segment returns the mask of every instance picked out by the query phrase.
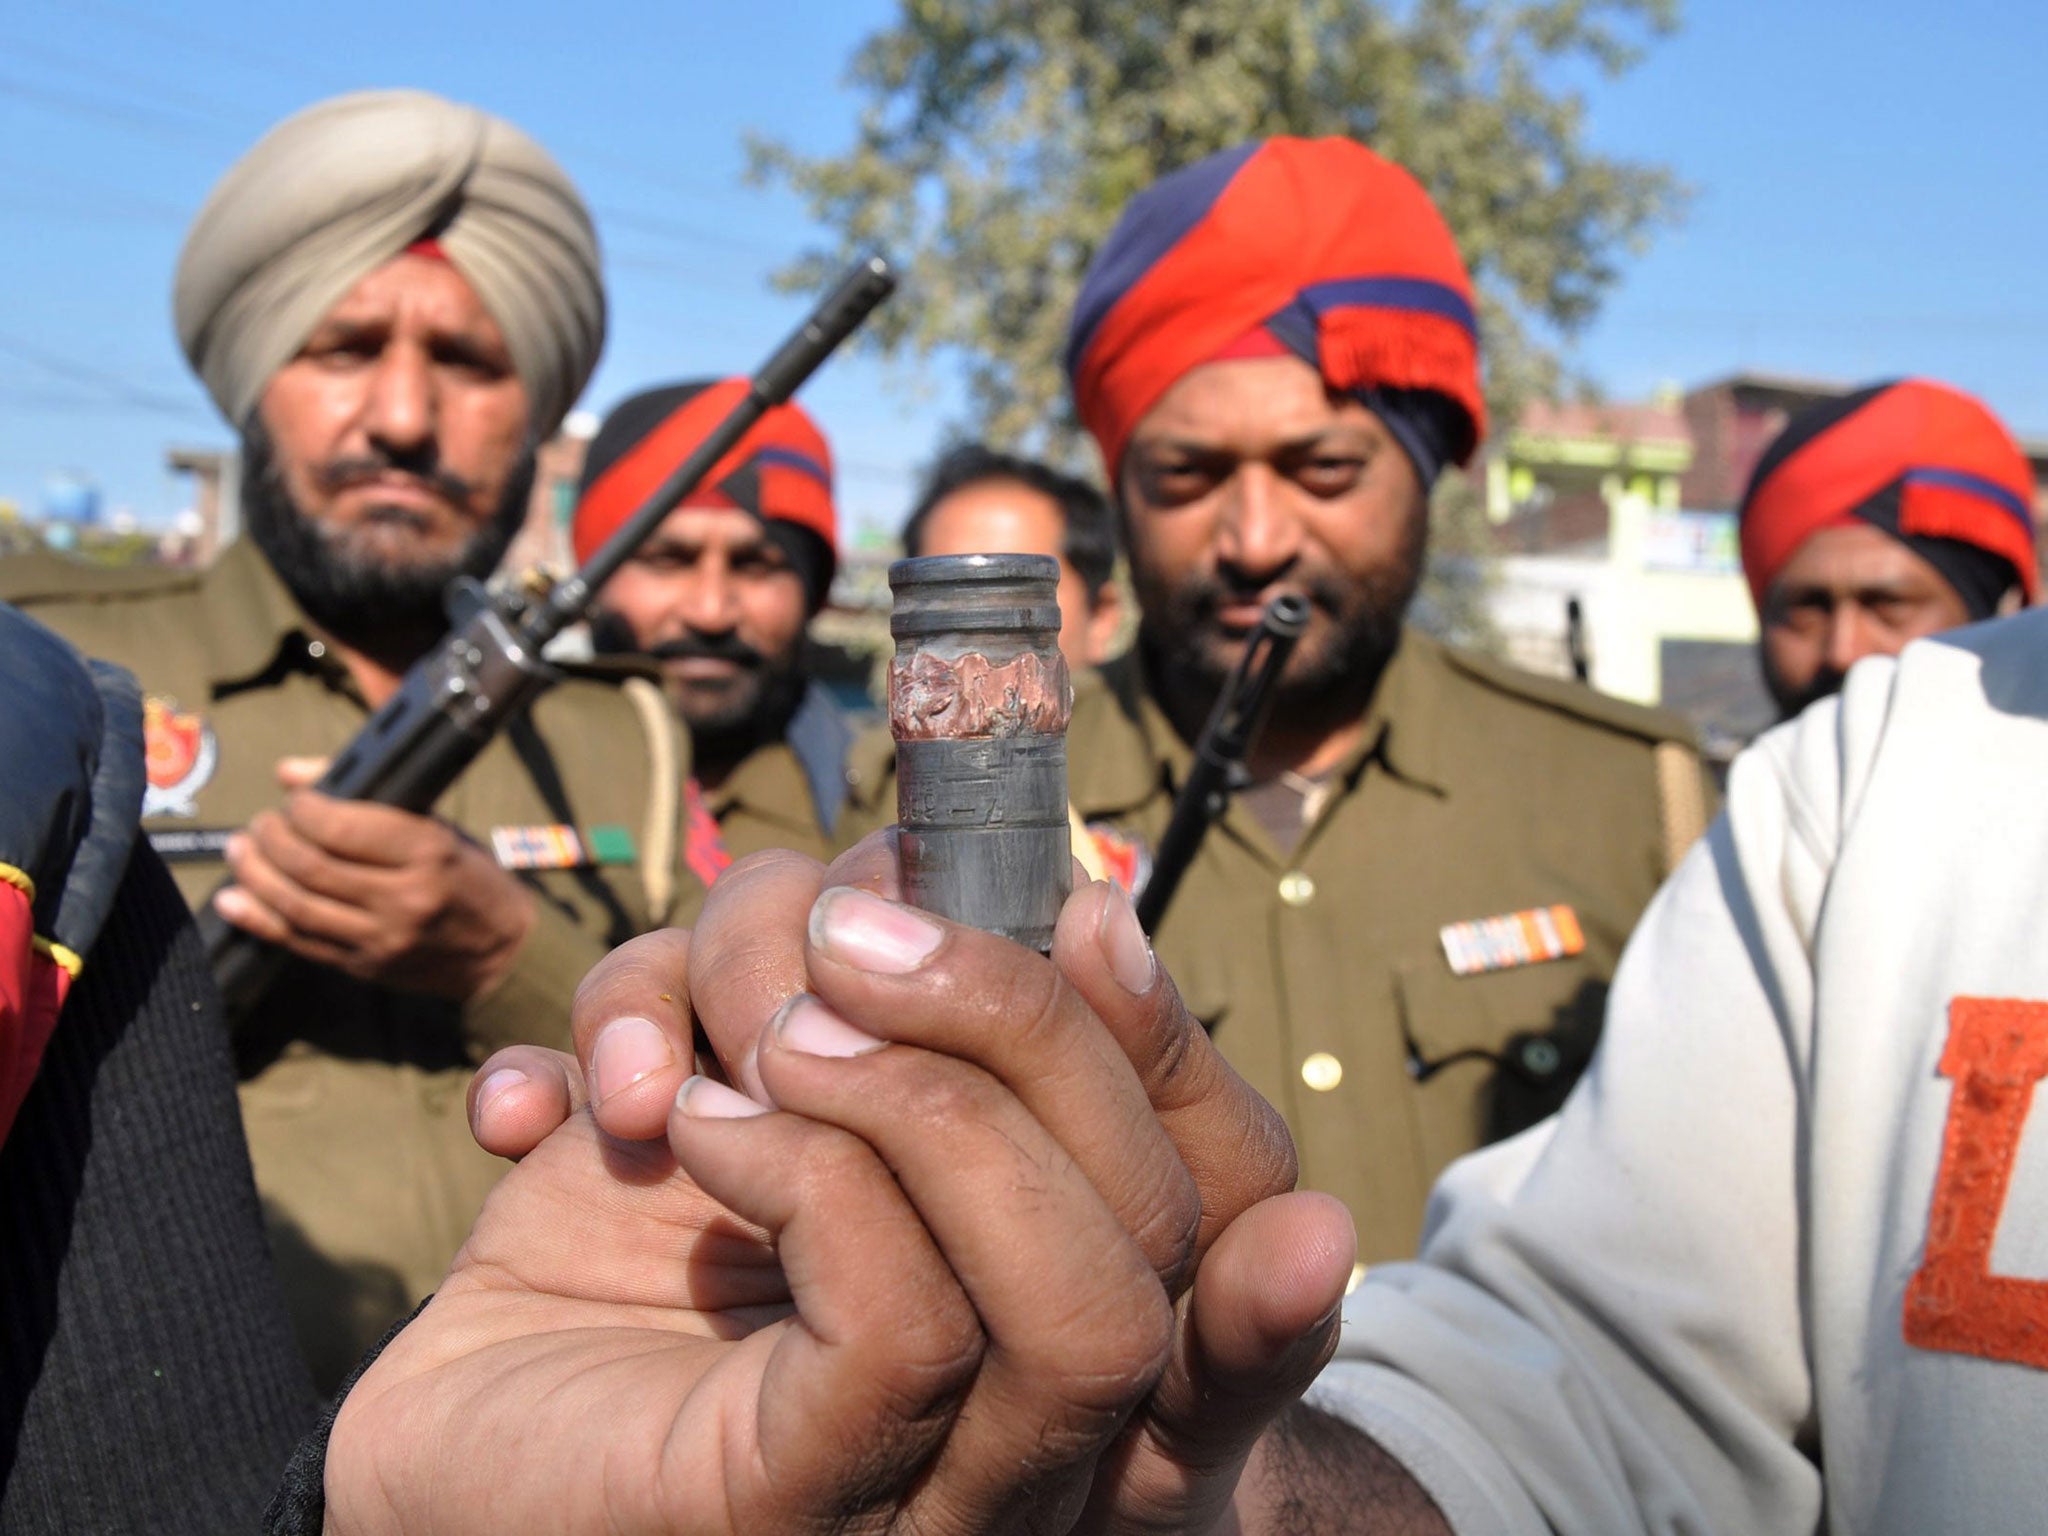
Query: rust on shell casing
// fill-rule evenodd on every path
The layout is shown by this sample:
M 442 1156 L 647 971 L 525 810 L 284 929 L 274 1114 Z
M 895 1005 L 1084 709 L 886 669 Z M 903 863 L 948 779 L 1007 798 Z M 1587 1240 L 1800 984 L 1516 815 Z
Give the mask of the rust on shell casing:
M 1072 703 L 1071 682 L 1058 644 L 1057 563 L 1045 555 L 991 554 L 926 557 L 896 562 L 890 569 L 896 649 L 889 675 L 890 720 L 898 751 L 898 823 L 906 899 L 926 910 L 1047 951 L 1060 907 L 1072 886 L 1064 740 Z

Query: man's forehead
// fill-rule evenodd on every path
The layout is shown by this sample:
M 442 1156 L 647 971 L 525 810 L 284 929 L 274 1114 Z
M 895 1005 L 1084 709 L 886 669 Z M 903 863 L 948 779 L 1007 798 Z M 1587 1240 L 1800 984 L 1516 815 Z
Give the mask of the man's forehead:
M 1199 365 L 1177 380 L 1139 422 L 1133 433 L 1133 445 L 1214 444 L 1221 446 L 1267 445 L 1304 439 L 1335 430 L 1352 429 L 1369 433 L 1377 428 L 1376 417 L 1355 399 L 1331 392 L 1315 369 L 1292 356 L 1219 360 Z
M 1946 584 L 1936 568 L 1895 537 L 1868 523 L 1853 521 L 1821 529 L 1809 536 L 1777 572 L 1771 584 L 1775 593 L 1826 591 L 1846 592 L 1878 585 Z
M 649 542 L 696 549 L 717 548 L 730 552 L 750 550 L 770 543 L 764 523 L 752 514 L 739 508 L 695 505 L 677 507 L 665 518 Z
M 932 508 L 927 520 L 929 527 L 945 519 L 994 518 L 1015 523 L 1047 523 L 1056 530 L 1064 525 L 1062 509 L 1054 497 L 1022 481 L 1009 478 L 993 478 L 974 482 L 948 493 Z

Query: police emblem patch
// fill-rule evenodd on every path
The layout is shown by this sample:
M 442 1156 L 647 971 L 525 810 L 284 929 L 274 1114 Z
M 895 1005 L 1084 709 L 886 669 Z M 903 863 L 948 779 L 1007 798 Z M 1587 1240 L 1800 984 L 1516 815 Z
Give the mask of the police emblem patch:
M 142 813 L 145 818 L 159 816 L 194 817 L 197 813 L 195 796 L 212 778 L 218 767 L 218 740 L 203 714 L 181 711 L 174 697 L 150 694 L 144 701 L 144 730 L 146 781 Z
M 1440 941 L 1452 971 L 1461 976 L 1474 975 L 1578 955 L 1586 948 L 1583 933 L 1573 908 L 1560 904 L 1491 917 L 1447 924 L 1440 931 Z
M 1092 875 L 1108 880 L 1133 897 L 1140 893 L 1153 868 L 1151 854 L 1142 839 L 1125 833 L 1105 822 L 1088 822 L 1084 827 L 1089 845 L 1087 852 L 1076 851 Z

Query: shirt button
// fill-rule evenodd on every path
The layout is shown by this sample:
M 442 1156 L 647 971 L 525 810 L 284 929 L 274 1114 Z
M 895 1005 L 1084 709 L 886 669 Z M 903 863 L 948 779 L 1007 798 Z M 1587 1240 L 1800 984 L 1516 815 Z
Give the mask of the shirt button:
M 323 642 L 316 639 L 309 641 L 306 648 L 308 656 L 316 661 L 326 656 L 326 648 Z
M 1328 1092 L 1339 1086 L 1343 1077 L 1343 1067 L 1338 1058 L 1328 1052 L 1318 1052 L 1307 1056 L 1301 1066 L 1301 1075 L 1304 1082 L 1310 1089 L 1319 1092 Z
M 1277 889 L 1280 897 L 1287 905 L 1295 907 L 1305 906 L 1313 899 L 1315 892 L 1315 882 L 1304 872 L 1295 870 L 1285 873 L 1279 880 Z

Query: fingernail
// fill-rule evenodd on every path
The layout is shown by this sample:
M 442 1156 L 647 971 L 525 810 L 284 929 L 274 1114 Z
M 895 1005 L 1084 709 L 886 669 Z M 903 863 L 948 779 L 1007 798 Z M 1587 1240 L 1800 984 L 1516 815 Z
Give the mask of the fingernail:
M 812 908 L 809 927 L 812 944 L 829 957 L 854 968 L 884 974 L 906 974 L 919 968 L 938 948 L 944 937 L 942 930 L 916 911 L 851 887 L 833 887 L 822 893 Z
M 716 1119 L 736 1119 L 758 1116 L 769 1112 L 765 1106 L 722 1084 L 701 1076 L 692 1076 L 681 1086 L 676 1099 L 676 1108 L 679 1113 L 695 1118 Z
M 476 1114 L 481 1117 L 505 1091 L 524 1084 L 530 1080 L 524 1072 L 511 1068 L 502 1068 L 488 1075 L 479 1086 L 476 1097 Z
M 1098 924 L 1098 941 L 1112 974 L 1119 984 L 1134 995 L 1142 995 L 1150 990 L 1156 977 L 1156 960 L 1130 901 L 1121 888 L 1111 883 Z
M 655 1023 L 642 1017 L 626 1016 L 605 1024 L 599 1033 L 591 1058 L 591 1090 L 593 1099 L 601 1102 L 652 1074 L 674 1066 L 675 1054 L 667 1037 Z
M 215 908 L 223 917 L 231 920 L 249 916 L 252 910 L 247 896 L 237 887 L 230 886 L 218 891 L 213 898 Z
M 247 835 L 239 831 L 230 834 L 223 845 L 223 860 L 231 865 L 239 862 L 245 852 L 248 841 Z
M 856 1028 L 813 998 L 800 994 L 785 1005 L 771 1025 L 777 1044 L 791 1050 L 822 1057 L 845 1058 L 860 1056 L 881 1048 L 887 1043 Z

